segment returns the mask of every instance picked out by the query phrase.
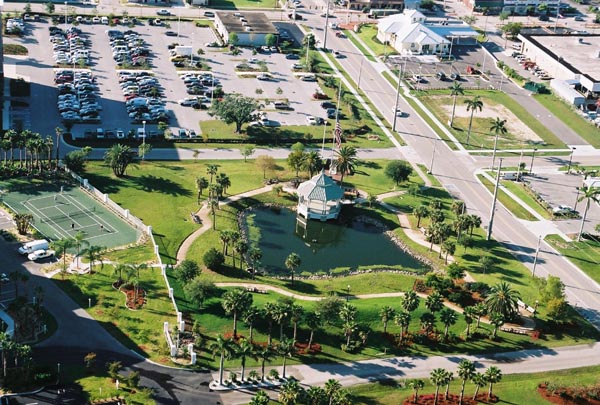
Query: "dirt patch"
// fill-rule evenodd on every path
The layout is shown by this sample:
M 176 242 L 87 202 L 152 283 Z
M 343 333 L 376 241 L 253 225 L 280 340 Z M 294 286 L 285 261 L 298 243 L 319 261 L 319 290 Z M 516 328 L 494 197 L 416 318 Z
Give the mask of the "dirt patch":
M 506 107 L 500 104 L 496 104 L 492 105 L 484 103 L 482 111 L 477 110 L 474 116 L 474 120 L 478 118 L 491 119 L 498 117 L 507 120 L 506 125 L 508 132 L 516 138 L 520 140 L 541 143 L 543 140 Z M 459 99 L 456 104 L 455 117 L 469 118 L 472 111 L 467 111 L 467 106 Z M 438 103 L 446 115 L 450 118 L 452 111 L 452 104 Z M 431 97 L 434 98 L 442 99 L 447 97 Z

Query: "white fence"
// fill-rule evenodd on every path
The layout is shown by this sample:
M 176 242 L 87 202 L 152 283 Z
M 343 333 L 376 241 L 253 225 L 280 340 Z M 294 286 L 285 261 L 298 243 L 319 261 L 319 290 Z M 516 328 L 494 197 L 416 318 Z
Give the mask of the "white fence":
M 143 223 L 143 221 L 131 214 L 128 210 L 123 208 L 109 198 L 107 194 L 103 193 L 90 184 L 87 179 L 84 179 L 64 166 L 62 166 L 66 172 L 70 174 L 73 178 L 79 182 L 81 188 L 127 222 L 136 228 L 147 234 L 152 244 L 156 260 L 159 265 L 174 308 L 177 315 L 177 325 L 180 331 L 184 331 L 185 323 L 182 318 L 182 314 L 178 309 L 174 296 L 173 289 L 169 283 L 166 271 L 167 266 L 162 261 L 160 255 L 159 247 L 156 243 L 152 231 L 152 227 Z M 178 349 L 171 336 L 168 322 L 164 322 L 163 328 L 166 340 L 169 347 L 171 356 L 175 356 Z

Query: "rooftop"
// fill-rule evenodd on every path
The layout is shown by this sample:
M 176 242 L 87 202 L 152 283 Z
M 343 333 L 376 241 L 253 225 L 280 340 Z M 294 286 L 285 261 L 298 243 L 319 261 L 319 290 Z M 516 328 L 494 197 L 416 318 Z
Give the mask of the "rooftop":
M 251 28 L 253 33 L 264 34 L 278 34 L 276 27 L 271 22 L 264 13 L 250 12 L 217 12 L 216 15 L 220 20 L 229 33 L 234 32 L 238 33 L 245 32 L 247 27 Z M 242 22 L 242 18 L 248 22 Z
M 343 194 L 342 188 L 330 177 L 321 172 L 313 177 L 309 180 L 302 183 L 298 188 L 298 195 L 303 197 L 309 200 L 326 201 L 338 200 L 342 198 Z
M 557 59 L 562 58 L 562 64 L 569 66 L 576 72 L 586 76 L 594 82 L 600 82 L 600 35 L 532 35 L 527 38 L 542 48 L 551 56 Z

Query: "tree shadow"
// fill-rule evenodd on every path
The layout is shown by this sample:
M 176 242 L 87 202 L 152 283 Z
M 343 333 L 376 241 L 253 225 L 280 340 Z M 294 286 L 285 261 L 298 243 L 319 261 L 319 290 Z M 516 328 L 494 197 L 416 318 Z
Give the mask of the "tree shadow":
M 160 178 L 153 175 L 143 175 L 139 177 L 131 178 L 131 182 L 137 186 L 137 188 L 146 192 L 156 192 L 173 196 L 190 196 L 192 195 L 191 191 L 183 188 L 179 184 L 167 179 L 160 177 Z

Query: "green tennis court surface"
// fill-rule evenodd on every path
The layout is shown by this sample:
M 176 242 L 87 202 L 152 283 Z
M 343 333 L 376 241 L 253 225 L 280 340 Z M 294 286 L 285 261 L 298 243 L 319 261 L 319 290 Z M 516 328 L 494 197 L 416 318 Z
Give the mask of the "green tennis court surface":
M 58 185 L 45 183 L 25 186 L 8 183 L 0 183 L 0 187 L 4 190 L 3 197 L 4 203 L 18 213 L 31 213 L 34 218 L 33 224 L 42 234 L 53 240 L 71 238 L 78 232 L 83 232 L 90 245 L 103 246 L 108 248 L 125 245 L 136 242 L 141 233 L 103 205 L 76 186 L 71 184 Z

